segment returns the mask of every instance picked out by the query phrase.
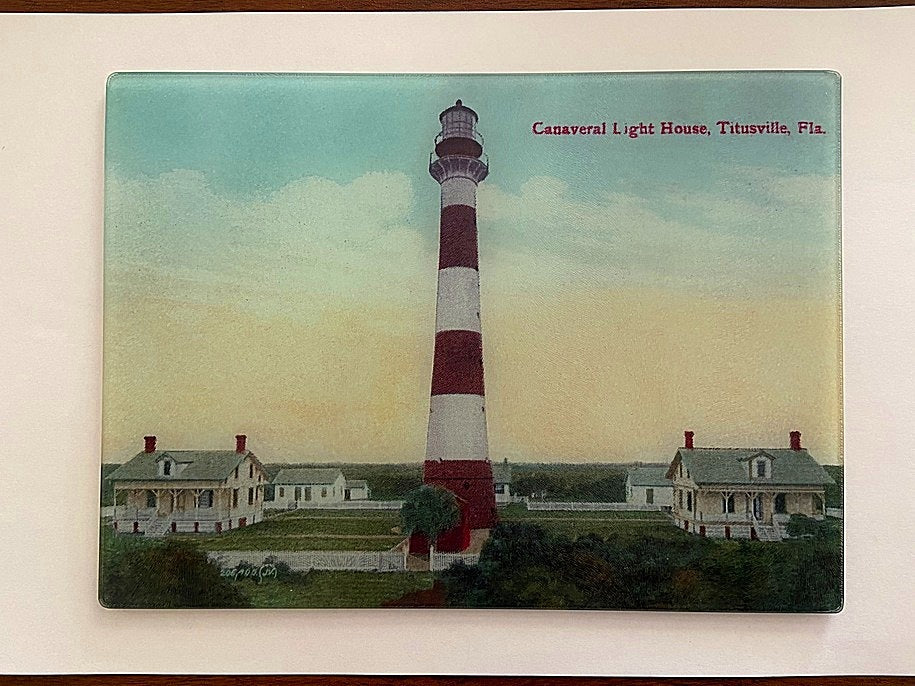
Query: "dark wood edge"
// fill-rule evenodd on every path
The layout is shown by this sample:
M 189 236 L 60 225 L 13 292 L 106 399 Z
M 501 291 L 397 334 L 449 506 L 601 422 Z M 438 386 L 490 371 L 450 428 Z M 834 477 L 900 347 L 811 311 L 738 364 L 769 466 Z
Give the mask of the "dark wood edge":
M 299 12 L 394 11 L 549 10 L 590 9 L 665 9 L 688 8 L 775 8 L 812 9 L 854 7 L 887 7 L 912 5 L 911 0 L 631 0 L 0 0 L 0 12 L 111 13 L 159 13 L 248 11 L 267 12 L 294 11 Z
M 41 684 L 51 686 L 90 686 L 98 684 L 128 686 L 164 685 L 173 686 L 416 686 L 577 686 L 899 686 L 915 684 L 914 677 L 862 676 L 774 677 L 734 678 L 722 677 L 693 678 L 659 677 L 626 677 L 610 678 L 588 677 L 482 677 L 460 676 L 253 676 L 129 675 L 58 675 L 54 676 L 0 676 L 0 686 L 13 686 Z

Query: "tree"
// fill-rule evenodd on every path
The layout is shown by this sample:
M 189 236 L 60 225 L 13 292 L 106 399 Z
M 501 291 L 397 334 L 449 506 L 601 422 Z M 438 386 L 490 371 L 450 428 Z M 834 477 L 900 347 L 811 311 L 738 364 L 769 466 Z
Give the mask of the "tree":
M 513 481 L 512 490 L 518 495 L 541 499 L 561 497 L 566 491 L 565 481 L 558 475 L 545 472 L 534 472 L 519 477 Z
M 440 535 L 457 524 L 460 517 L 460 510 L 455 495 L 442 487 L 423 485 L 407 494 L 401 510 L 401 516 L 404 534 L 421 533 L 431 542 L 436 541 Z

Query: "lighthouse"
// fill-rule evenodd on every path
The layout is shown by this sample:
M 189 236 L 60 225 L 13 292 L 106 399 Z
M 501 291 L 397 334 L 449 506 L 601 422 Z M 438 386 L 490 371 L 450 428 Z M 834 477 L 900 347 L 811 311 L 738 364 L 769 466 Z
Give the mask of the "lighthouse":
M 488 175 L 488 162 L 483 153 L 483 139 L 476 129 L 478 114 L 459 100 L 440 114 L 441 129 L 430 157 L 429 173 L 441 186 L 441 205 L 435 340 L 430 409 L 424 469 L 424 483 L 445 487 L 456 495 L 462 511 L 461 531 L 449 532 L 439 543 L 439 549 L 466 547 L 469 529 L 489 528 L 495 524 L 496 515 L 493 477 L 488 448 L 485 401 L 476 208 L 477 187 Z

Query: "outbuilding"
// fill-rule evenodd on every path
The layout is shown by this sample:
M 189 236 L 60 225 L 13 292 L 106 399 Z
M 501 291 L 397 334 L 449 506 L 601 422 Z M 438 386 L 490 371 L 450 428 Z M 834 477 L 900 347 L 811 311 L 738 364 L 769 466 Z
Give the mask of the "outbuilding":
M 626 503 L 640 505 L 654 505 L 668 508 L 672 505 L 673 497 L 673 483 L 667 476 L 668 466 L 643 466 L 633 468 L 628 471 L 626 482 Z

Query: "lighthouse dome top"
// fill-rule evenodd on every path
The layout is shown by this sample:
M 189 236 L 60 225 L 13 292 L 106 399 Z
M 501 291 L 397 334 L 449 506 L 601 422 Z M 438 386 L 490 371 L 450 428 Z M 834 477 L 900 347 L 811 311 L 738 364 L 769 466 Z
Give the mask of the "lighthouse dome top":
M 447 119 L 452 120 L 456 119 L 461 120 L 470 121 L 475 123 L 478 119 L 477 113 L 471 108 L 464 105 L 461 99 L 457 99 L 454 105 L 446 109 L 440 113 L 440 120 L 444 125 Z

